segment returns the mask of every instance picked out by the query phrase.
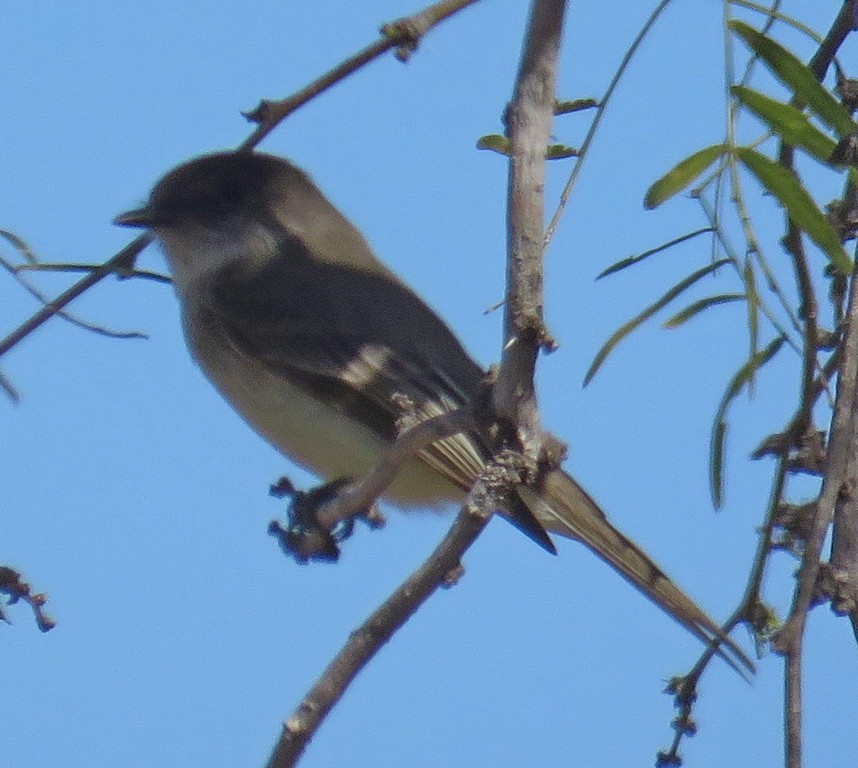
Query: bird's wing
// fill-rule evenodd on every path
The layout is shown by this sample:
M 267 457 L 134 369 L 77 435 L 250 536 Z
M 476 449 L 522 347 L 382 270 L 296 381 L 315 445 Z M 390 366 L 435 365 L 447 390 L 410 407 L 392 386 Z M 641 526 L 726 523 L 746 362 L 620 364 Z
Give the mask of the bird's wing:
M 404 414 L 395 397 L 402 394 L 410 400 L 419 419 L 447 413 L 468 403 L 483 374 L 439 319 L 413 294 L 402 296 L 405 286 L 369 275 L 356 286 L 334 267 L 306 281 L 301 270 L 280 260 L 255 267 L 244 265 L 229 267 L 214 283 L 211 313 L 231 344 L 278 374 L 314 392 L 322 393 L 327 403 L 362 422 L 388 442 L 397 437 L 397 420 Z M 435 442 L 420 452 L 420 458 L 466 492 L 484 465 L 482 452 L 472 439 L 461 433 Z M 421 335 L 428 332 L 442 344 L 442 354 L 452 353 L 453 372 L 434 364 Z M 376 321 L 386 302 L 396 303 L 398 326 L 388 335 Z M 281 286 L 283 280 L 291 280 L 294 286 L 288 300 L 258 286 Z M 319 323 L 319 304 L 332 309 L 323 328 Z M 401 309 L 412 305 L 411 299 L 419 302 L 412 317 L 403 317 Z

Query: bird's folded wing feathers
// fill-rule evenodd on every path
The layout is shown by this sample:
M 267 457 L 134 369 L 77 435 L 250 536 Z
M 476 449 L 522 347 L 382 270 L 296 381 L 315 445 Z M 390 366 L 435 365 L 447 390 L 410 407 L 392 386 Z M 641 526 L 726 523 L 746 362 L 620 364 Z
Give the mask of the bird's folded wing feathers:
M 249 303 L 229 299 L 241 292 L 234 274 L 220 282 L 224 289 L 213 303 L 215 318 L 229 342 L 239 350 L 294 382 L 323 395 L 329 404 L 358 419 L 385 440 L 392 441 L 397 435 L 397 421 L 404 414 L 395 397 L 402 394 L 412 402 L 416 417 L 423 419 L 450 412 L 468 403 L 481 373 L 476 365 L 465 382 L 457 382 L 419 356 L 420 346 L 396 349 L 382 340 L 360 333 L 361 323 L 356 315 L 353 330 L 340 327 L 319 329 L 314 322 L 315 315 L 294 302 L 288 307 L 277 304 L 256 303 L 252 313 L 247 310 Z M 484 465 L 483 453 L 468 436 L 459 434 L 438 441 L 422 450 L 419 455 L 428 464 L 466 492 Z M 331 284 L 318 288 L 330 292 Z M 349 296 L 336 298 L 347 303 Z

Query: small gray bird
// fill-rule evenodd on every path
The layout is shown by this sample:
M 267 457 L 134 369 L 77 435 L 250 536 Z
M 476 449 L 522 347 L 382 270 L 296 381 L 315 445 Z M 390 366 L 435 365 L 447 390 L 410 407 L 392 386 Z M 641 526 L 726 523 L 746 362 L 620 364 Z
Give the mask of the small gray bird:
M 476 394 L 485 373 L 442 320 L 403 282 L 375 257 L 363 236 L 325 197 L 305 173 L 283 159 L 259 153 L 241 152 L 204 155 L 172 170 L 156 184 L 145 207 L 117 216 L 116 224 L 149 228 L 161 243 L 170 266 L 190 352 L 212 383 L 251 427 L 286 456 L 327 480 L 365 477 L 396 436 L 399 411 L 393 395 L 406 394 L 420 416 L 429 417 L 467 405 Z M 637 545 L 613 527 L 595 501 L 565 471 L 549 472 L 538 489 L 519 488 L 520 507 L 511 520 L 551 551 L 555 549 L 543 529 L 583 543 L 701 641 L 721 638 L 738 664 L 753 670 L 751 662 Z M 461 434 L 434 442 L 408 462 L 385 496 L 400 505 L 433 505 L 462 500 L 485 464 L 486 450 L 477 436 Z

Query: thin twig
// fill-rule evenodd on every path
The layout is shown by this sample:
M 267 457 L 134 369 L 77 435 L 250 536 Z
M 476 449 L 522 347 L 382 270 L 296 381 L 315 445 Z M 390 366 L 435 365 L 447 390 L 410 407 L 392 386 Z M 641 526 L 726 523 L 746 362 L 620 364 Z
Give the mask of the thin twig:
M 73 300 L 109 275 L 114 273 L 118 270 L 127 269 L 129 264 L 133 263 L 139 254 L 152 240 L 152 235 L 144 232 L 107 261 L 46 305 L 0 342 L 0 358 L 45 322 L 55 315 Z
M 248 119 L 259 124 L 252 134 L 239 146 L 239 150 L 249 150 L 255 147 L 286 117 L 307 102 L 354 72 L 392 49 L 396 49 L 398 58 L 404 62 L 417 47 L 421 37 L 433 27 L 478 0 L 442 0 L 410 16 L 381 26 L 382 37 L 378 40 L 291 96 L 277 101 L 264 100 L 253 110 L 244 114 Z
M 766 19 L 759 32 L 766 36 L 773 26 L 779 15 L 779 9 L 781 4 L 781 0 L 775 0 L 769 8 L 765 10 Z M 756 65 L 760 60 L 758 53 L 753 53 L 747 63 L 743 74 L 740 80 L 741 85 L 746 85 L 750 82 L 751 76 Z M 725 10 L 727 4 L 725 2 Z
M 729 241 L 710 203 L 702 193 L 695 197 L 724 251 L 731 260 L 731 265 L 741 280 L 741 260 Z M 780 321 L 774 311 L 762 297 L 758 296 L 759 307 L 761 311 L 779 334 L 785 338 L 786 342 L 796 353 L 800 353 L 801 347 L 792 337 Z M 796 330 L 800 331 L 800 326 L 797 319 L 790 310 L 786 298 L 764 264 L 764 274 L 767 286 L 774 292 L 781 303 L 787 310 L 791 323 Z
M 26 272 L 90 273 L 99 266 L 87 263 L 37 263 L 20 265 L 14 268 L 17 273 Z M 133 278 L 149 280 L 164 284 L 171 284 L 172 280 L 168 275 L 147 270 L 131 269 L 116 272 L 117 277 L 124 280 Z
M 635 53 L 659 17 L 671 0 L 661 0 L 644 24 L 640 31 L 624 55 L 607 88 L 604 95 L 599 101 L 596 112 L 580 149 L 569 178 L 560 196 L 557 207 L 552 216 L 544 235 L 545 247 L 549 244 L 558 225 L 589 152 L 589 148 L 593 140 L 613 94 Z
M 20 396 L 17 390 L 10 380 L 0 370 L 0 390 L 6 393 L 13 403 L 18 403 L 20 399 Z
M 116 331 L 84 321 L 65 311 L 60 310 L 55 314 L 74 325 L 97 334 L 119 339 L 148 338 L 145 333 L 133 331 Z M 51 302 L 45 295 L 21 275 L 22 268 L 11 264 L 0 256 L 0 265 L 9 272 L 12 276 L 28 293 L 46 308 Z M 87 271 L 91 271 L 96 268 L 90 265 Z
M 467 430 L 474 422 L 469 408 L 463 408 L 418 422 L 402 433 L 384 454 L 370 474 L 348 490 L 337 495 L 319 509 L 317 516 L 319 523 L 328 530 L 333 529 L 337 524 L 354 516 L 373 505 L 395 479 L 404 464 L 421 450 L 442 439 Z
M 823 80 L 829 67 L 846 38 L 856 28 L 856 11 L 858 7 L 855 0 L 845 0 L 838 14 L 821 43 L 817 51 L 808 64 L 809 69 L 813 72 L 819 81 Z
M 769 6 L 754 2 L 751 0 L 729 0 L 730 5 L 746 8 L 757 12 L 768 17 L 762 29 L 764 33 L 771 28 L 771 20 L 773 18 L 796 30 L 801 32 L 814 41 L 821 45 L 823 38 L 815 30 L 799 21 L 793 17 L 778 11 L 775 7 L 780 5 L 780 2 L 776 2 Z
M 784 677 L 784 707 L 786 715 L 785 752 L 785 768 L 801 768 L 802 762 L 802 655 L 803 633 L 800 633 L 786 655 Z
M 356 630 L 291 716 L 284 724 L 280 737 L 267 763 L 265 768 L 286 768 L 295 765 L 309 741 L 354 678 L 393 635 L 445 581 L 449 575 L 458 569 L 461 557 L 476 539 L 491 518 L 482 511 L 490 507 L 485 500 L 475 500 L 480 487 L 475 486 L 462 510 L 445 537 L 421 567 L 416 571 Z
M 785 485 L 788 449 L 784 448 L 783 454 L 779 456 L 771 491 L 765 521 L 759 532 L 758 545 L 742 599 L 732 614 L 721 627 L 722 634 L 729 635 L 740 623 L 749 622 L 759 634 L 762 628 L 756 625 L 761 603 L 760 594 L 771 547 L 771 542 Z M 717 646 L 710 644 L 702 653 L 688 673 L 674 681 L 673 687 L 677 706 L 680 710 L 679 718 L 690 719 L 700 679 L 715 655 Z M 676 728 L 673 742 L 669 751 L 659 755 L 659 765 L 679 765 L 679 749 L 682 739 L 690 733 L 686 729 Z

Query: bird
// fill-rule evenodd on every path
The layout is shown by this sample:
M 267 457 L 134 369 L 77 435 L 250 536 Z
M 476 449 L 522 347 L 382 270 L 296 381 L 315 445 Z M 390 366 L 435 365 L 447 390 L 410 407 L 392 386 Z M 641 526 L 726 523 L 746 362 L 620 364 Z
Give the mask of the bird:
M 419 418 L 428 418 L 466 407 L 477 396 L 486 374 L 443 320 L 373 252 L 365 237 L 326 197 L 307 174 L 287 160 L 263 152 L 225 151 L 198 156 L 172 169 L 155 184 L 144 206 L 116 216 L 115 224 L 151 230 L 165 254 L 181 309 L 183 330 L 191 356 L 228 403 L 262 437 L 285 456 L 327 481 L 366 476 L 397 436 L 400 411 L 395 397 L 405 395 Z M 569 473 L 557 468 L 541 476 L 537 487 L 518 487 L 508 518 L 549 551 L 556 551 L 548 533 L 580 542 L 703 643 L 721 642 L 722 654 L 735 669 L 754 670 L 747 656 L 644 550 L 611 523 L 599 505 Z M 490 456 L 480 436 L 464 432 L 435 441 L 407 461 L 384 496 L 400 507 L 435 507 L 463 500 Z

